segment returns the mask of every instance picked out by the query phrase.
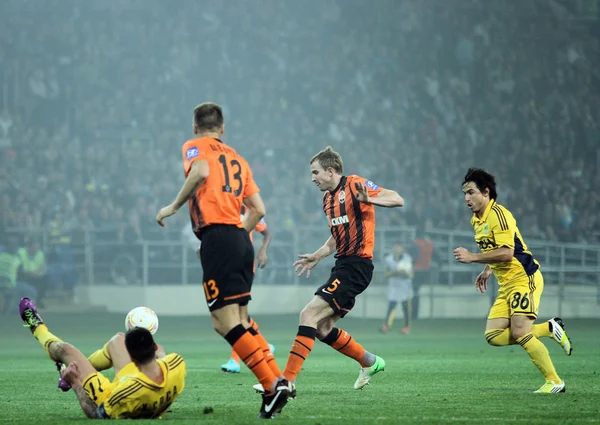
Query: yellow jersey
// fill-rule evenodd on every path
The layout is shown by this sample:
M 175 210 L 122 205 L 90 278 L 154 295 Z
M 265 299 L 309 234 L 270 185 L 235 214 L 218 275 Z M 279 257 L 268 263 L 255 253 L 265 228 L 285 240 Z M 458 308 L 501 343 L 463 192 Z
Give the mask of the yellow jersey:
M 163 415 L 182 392 L 185 386 L 186 364 L 182 357 L 176 353 L 172 353 L 157 361 L 163 373 L 164 379 L 161 384 L 157 384 L 140 371 L 133 362 L 125 366 L 113 380 L 116 385 L 106 400 L 99 405 L 96 410 L 96 417 L 104 419 L 144 419 L 157 418 Z
M 514 250 L 513 258 L 509 262 L 493 263 L 488 265 L 496 277 L 500 286 L 508 284 L 516 280 L 525 279 L 535 273 L 540 267 L 539 263 L 534 259 L 523 239 L 517 226 L 516 221 L 512 214 L 505 208 L 492 199 L 488 204 L 481 219 L 474 214 L 471 220 L 475 233 L 475 240 L 481 251 L 485 253 L 501 247 L 506 247 Z

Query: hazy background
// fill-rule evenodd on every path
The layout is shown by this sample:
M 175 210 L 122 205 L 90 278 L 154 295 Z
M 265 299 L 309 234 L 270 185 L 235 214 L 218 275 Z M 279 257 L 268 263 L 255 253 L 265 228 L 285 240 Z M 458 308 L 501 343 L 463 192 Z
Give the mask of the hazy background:
M 328 236 L 320 192 L 311 184 L 308 162 L 313 154 L 330 144 L 343 155 L 346 173 L 360 175 L 399 192 L 407 200 L 403 210 L 378 210 L 378 228 L 403 230 L 402 237 L 408 244 L 422 228 L 470 232 L 469 215 L 459 186 L 468 166 L 483 166 L 498 177 L 499 201 L 512 211 L 526 240 L 546 241 L 553 252 L 565 242 L 585 244 L 583 257 L 595 258 L 600 240 L 599 201 L 600 171 L 600 30 L 597 0 L 476 1 L 472 0 L 183 1 L 141 1 L 5 0 L 0 3 L 0 241 L 16 235 L 21 245 L 27 235 L 42 243 L 52 284 L 67 287 L 97 283 L 180 282 L 182 233 L 189 235 L 189 219 L 185 207 L 161 230 L 154 221 L 158 208 L 171 202 L 183 181 L 180 145 L 192 135 L 192 109 L 202 101 L 215 101 L 224 106 L 226 125 L 225 141 L 248 158 L 267 205 L 267 221 L 274 235 L 270 268 L 287 271 L 270 279 L 270 283 L 289 283 L 288 268 L 297 250 L 315 250 Z M 447 258 L 447 247 L 433 233 L 438 263 Z M 193 264 L 189 282 L 199 281 L 197 265 Z M 302 231 L 303 226 L 314 226 L 314 232 Z

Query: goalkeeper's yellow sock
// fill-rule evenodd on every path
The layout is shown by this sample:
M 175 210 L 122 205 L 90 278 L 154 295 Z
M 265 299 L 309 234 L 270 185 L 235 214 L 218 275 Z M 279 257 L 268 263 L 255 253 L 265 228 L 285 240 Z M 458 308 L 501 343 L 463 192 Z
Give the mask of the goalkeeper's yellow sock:
M 495 346 L 503 346 L 512 345 L 516 343 L 511 337 L 509 327 L 504 329 L 490 329 L 485 331 L 485 337 L 488 344 Z
M 531 360 L 544 376 L 546 380 L 553 381 L 556 383 L 562 382 L 557 374 L 550 357 L 547 349 L 543 343 L 531 333 L 529 333 L 515 341 L 526 350 L 531 359 Z
M 536 338 L 547 337 L 551 337 L 552 333 L 550 329 L 550 324 L 549 322 L 546 322 L 542 323 L 533 325 L 532 329 L 532 333 Z
M 38 325 L 33 333 L 33 335 L 39 342 L 43 347 L 46 352 L 51 359 L 53 359 L 49 351 L 50 344 L 54 342 L 63 342 L 62 340 L 54 335 L 50 332 L 45 324 Z
M 92 365 L 97 371 L 101 371 L 109 369 L 113 366 L 112 360 L 107 348 L 107 344 L 105 344 L 102 349 L 98 350 L 88 357 L 88 359 Z

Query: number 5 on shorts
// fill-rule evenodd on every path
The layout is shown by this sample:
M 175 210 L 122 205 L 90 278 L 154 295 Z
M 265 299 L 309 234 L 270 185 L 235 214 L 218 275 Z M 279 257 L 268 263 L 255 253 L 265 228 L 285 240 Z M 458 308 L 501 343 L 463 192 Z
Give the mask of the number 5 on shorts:
M 335 280 L 331 282 L 331 286 L 327 287 L 326 290 L 330 292 L 334 292 L 337 290 L 338 286 L 341 282 L 340 283 L 339 279 L 335 279 Z

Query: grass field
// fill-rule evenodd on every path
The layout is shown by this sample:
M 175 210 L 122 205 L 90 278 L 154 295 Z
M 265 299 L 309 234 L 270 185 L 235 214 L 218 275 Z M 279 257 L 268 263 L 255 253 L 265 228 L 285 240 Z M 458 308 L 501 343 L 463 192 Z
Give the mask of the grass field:
M 385 335 L 378 333 L 379 321 L 347 318 L 340 324 L 368 349 L 384 357 L 387 362 L 387 370 L 373 378 L 372 384 L 361 391 L 353 390 L 353 384 L 358 374 L 358 364 L 318 342 L 298 379 L 298 399 L 290 402 L 275 420 L 283 424 L 542 424 L 546 425 L 600 423 L 600 321 L 572 320 L 565 324 L 575 346 L 573 356 L 567 357 L 553 340 L 545 339 L 557 369 L 567 383 L 567 393 L 552 395 L 532 394 L 544 381 L 523 350 L 518 346 L 498 348 L 486 346 L 483 336 L 483 320 L 424 321 L 416 323 L 410 336 L 402 336 L 395 332 Z M 212 331 L 207 317 L 190 318 L 162 317 L 157 339 L 168 351 L 176 351 L 186 358 L 188 369 L 186 389 L 163 420 L 186 424 L 246 424 L 255 422 L 261 399 L 251 388 L 255 382 L 251 373 L 245 369 L 238 375 L 224 375 L 218 367 L 228 359 L 229 346 Z M 18 316 L 0 317 L 0 423 L 45 424 L 82 423 L 86 421 L 73 393 L 64 394 L 56 388 L 57 374 L 41 347 L 21 325 Z M 54 333 L 77 346 L 87 355 L 98 348 L 113 334 L 123 328 L 123 315 L 49 315 L 42 315 Z M 277 348 L 275 355 L 282 369 L 297 326 L 297 316 L 256 316 L 264 334 Z M 211 407 L 212 413 L 205 414 L 204 409 Z

